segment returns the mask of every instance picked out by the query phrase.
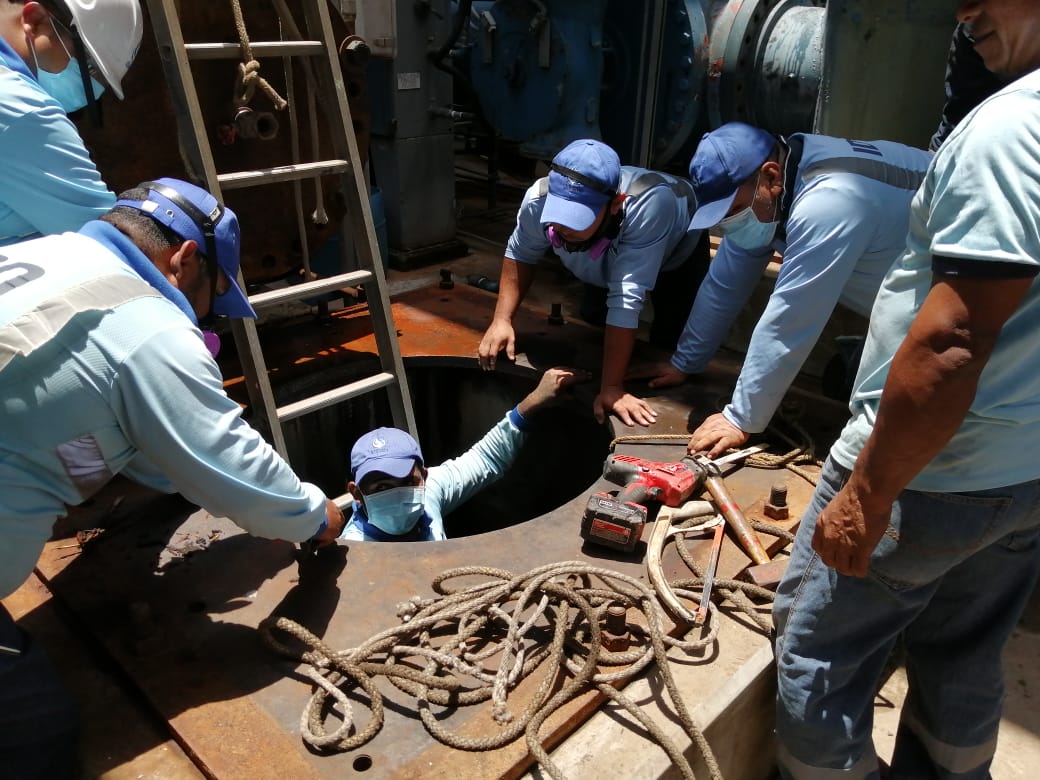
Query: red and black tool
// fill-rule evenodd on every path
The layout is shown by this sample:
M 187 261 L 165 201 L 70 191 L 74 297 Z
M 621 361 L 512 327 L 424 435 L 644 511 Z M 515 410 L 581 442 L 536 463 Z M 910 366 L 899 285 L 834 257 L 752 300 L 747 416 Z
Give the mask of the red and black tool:
M 630 553 L 639 541 L 646 523 L 647 511 L 646 504 L 652 501 L 671 507 L 679 507 L 695 492 L 707 488 L 746 549 L 756 563 L 769 561 L 768 555 L 726 489 L 721 477 L 719 466 L 747 457 L 763 448 L 751 447 L 713 461 L 701 456 L 687 457 L 675 462 L 655 462 L 628 455 L 610 455 L 604 463 L 603 478 L 621 486 L 617 494 L 602 492 L 590 496 L 581 524 L 581 536 L 588 541 Z

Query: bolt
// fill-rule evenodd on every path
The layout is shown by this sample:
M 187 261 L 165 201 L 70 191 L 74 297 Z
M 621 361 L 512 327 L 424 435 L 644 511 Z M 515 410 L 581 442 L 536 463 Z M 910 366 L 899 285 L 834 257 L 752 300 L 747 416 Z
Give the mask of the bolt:
M 439 285 L 440 289 L 453 289 L 454 285 L 453 276 L 451 270 L 446 268 L 444 269 L 440 269 L 440 281 Z
M 553 303 L 551 306 L 551 311 L 548 316 L 547 320 L 550 325 L 564 325 L 564 320 L 562 314 L 562 303 Z
M 770 490 L 769 502 L 764 506 L 764 514 L 768 517 L 775 520 L 785 520 L 789 518 L 789 510 L 787 502 L 787 487 L 786 483 L 781 482 L 773 485 Z
M 601 634 L 602 645 L 607 651 L 615 653 L 628 651 L 630 643 L 630 635 L 627 628 L 627 609 L 624 605 L 614 602 L 607 608 L 604 628 Z

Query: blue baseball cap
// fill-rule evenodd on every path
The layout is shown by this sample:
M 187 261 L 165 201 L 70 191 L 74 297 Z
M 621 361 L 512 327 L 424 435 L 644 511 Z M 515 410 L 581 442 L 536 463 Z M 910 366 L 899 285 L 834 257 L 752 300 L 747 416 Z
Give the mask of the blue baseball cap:
M 593 224 L 603 207 L 616 197 L 621 177 L 620 161 L 615 151 L 604 143 L 591 139 L 580 139 L 569 144 L 555 156 L 550 166 L 549 187 L 540 220 L 542 224 L 557 224 L 578 232 L 586 230 Z
M 381 427 L 367 433 L 358 439 L 351 451 L 351 468 L 354 482 L 360 484 L 368 474 L 375 472 L 381 472 L 398 479 L 408 476 L 416 465 L 423 468 L 424 462 L 419 445 L 411 435 L 400 429 L 388 427 Z
M 228 290 L 214 299 L 212 309 L 214 314 L 238 318 L 253 318 L 257 316 L 237 282 L 240 260 L 240 231 L 237 217 L 231 209 L 220 205 L 215 197 L 205 190 L 188 182 L 172 178 L 162 178 L 140 184 L 140 188 L 149 191 L 146 200 L 118 199 L 115 205 L 138 209 L 185 240 L 195 240 L 200 252 L 223 270 L 230 283 Z
M 756 173 L 772 152 L 777 142 L 773 134 L 741 122 L 732 122 L 723 125 L 702 137 L 689 166 L 689 176 L 696 195 L 698 207 L 689 226 L 690 230 L 712 228 L 725 218 L 742 183 Z

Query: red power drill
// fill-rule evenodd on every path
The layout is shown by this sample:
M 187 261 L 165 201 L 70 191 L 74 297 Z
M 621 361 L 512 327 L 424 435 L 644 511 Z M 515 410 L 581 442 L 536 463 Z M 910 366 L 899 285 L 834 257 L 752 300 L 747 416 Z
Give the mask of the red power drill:
M 647 512 L 643 502 L 653 500 L 670 507 L 680 507 L 694 492 L 707 488 L 723 516 L 745 551 L 756 564 L 769 564 L 770 558 L 757 535 L 729 493 L 721 476 L 720 466 L 743 458 L 763 448 L 755 446 L 710 461 L 702 455 L 685 457 L 677 462 L 653 462 L 632 456 L 610 455 L 604 463 L 603 477 L 623 487 L 617 496 L 603 492 L 590 496 L 582 521 L 581 536 L 588 541 L 629 552 L 634 549 L 640 538 L 645 525 Z
M 655 462 L 628 455 L 609 455 L 604 464 L 603 478 L 621 486 L 617 496 L 603 491 L 590 496 L 582 519 L 581 536 L 587 541 L 631 553 L 639 541 L 647 518 L 646 502 L 655 501 L 669 507 L 679 507 L 702 483 L 699 472 L 688 459 L 677 462 Z

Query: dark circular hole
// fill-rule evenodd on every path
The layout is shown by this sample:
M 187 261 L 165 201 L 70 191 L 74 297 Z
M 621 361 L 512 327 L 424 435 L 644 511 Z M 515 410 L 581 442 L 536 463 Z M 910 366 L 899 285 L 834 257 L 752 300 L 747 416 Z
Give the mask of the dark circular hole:
M 613 434 L 610 428 L 594 421 L 589 398 L 577 393 L 560 398 L 534 415 L 534 424 L 509 471 L 445 518 L 445 528 L 449 538 L 478 534 L 522 523 L 555 509 L 587 489 L 599 476 Z M 463 454 L 499 422 L 536 385 L 542 373 L 530 369 L 486 372 L 460 358 L 414 358 L 404 360 L 420 444 L 428 468 Z M 393 423 L 386 394 L 382 389 L 286 422 L 283 428 L 290 457 L 301 477 L 318 485 L 328 495 L 341 495 L 349 478 L 349 453 L 356 439 L 371 429 Z M 371 375 L 379 368 L 373 359 L 318 366 L 274 389 L 278 405 Z
M 352 763 L 352 768 L 358 772 L 365 772 L 372 768 L 373 764 L 372 758 L 368 754 L 363 754 L 356 757 Z

